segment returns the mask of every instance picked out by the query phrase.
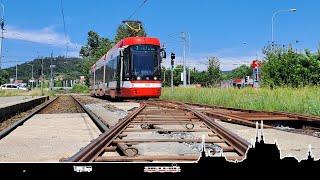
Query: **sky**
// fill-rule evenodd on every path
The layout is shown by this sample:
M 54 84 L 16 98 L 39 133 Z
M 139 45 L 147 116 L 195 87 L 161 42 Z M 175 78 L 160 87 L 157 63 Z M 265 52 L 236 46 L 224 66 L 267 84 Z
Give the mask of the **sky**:
M 248 64 L 254 59 L 263 59 L 261 49 L 271 41 L 271 21 L 274 11 L 296 8 L 296 12 L 284 12 L 277 15 L 274 22 L 274 35 L 276 43 L 287 45 L 291 43 L 295 49 L 302 50 L 307 48 L 314 51 L 319 47 L 320 37 L 320 10 L 320 1 L 316 0 L 262 0 L 256 1 L 247 0 L 148 0 L 144 6 L 131 18 L 143 21 L 148 36 L 158 37 L 165 46 L 168 53 L 174 52 L 177 56 L 177 64 L 182 63 L 183 45 L 181 38 L 181 32 L 188 32 L 190 39 L 190 45 L 187 49 L 187 65 L 204 70 L 207 56 L 215 56 L 220 59 L 222 70 L 230 70 L 242 64 Z M 79 56 L 79 50 L 86 42 L 88 30 L 94 30 L 104 37 L 113 38 L 119 25 L 125 20 L 139 7 L 143 0 L 62 0 L 66 27 L 66 35 L 65 35 L 60 5 L 61 0 L 0 0 L 5 8 L 4 18 L 5 26 L 3 49 L 2 67 L 7 67 L 29 61 L 37 57 L 50 56 L 52 51 L 54 56 L 66 55 L 66 42 L 68 42 L 68 56 Z M 164 65 L 168 66 L 170 59 L 164 60 Z

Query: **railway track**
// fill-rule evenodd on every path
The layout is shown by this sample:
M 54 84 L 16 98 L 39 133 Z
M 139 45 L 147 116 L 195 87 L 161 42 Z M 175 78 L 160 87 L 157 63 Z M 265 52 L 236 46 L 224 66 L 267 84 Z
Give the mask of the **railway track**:
M 103 134 L 89 144 L 74 155 L 66 160 L 72 162 L 158 162 L 197 161 L 205 138 L 205 145 L 206 149 L 211 156 L 220 156 L 223 154 L 229 160 L 242 160 L 250 143 L 225 128 L 218 123 L 216 119 L 224 121 L 253 127 L 257 126 L 255 122 L 263 120 L 266 128 L 275 128 L 276 122 L 283 122 L 289 124 L 293 124 L 305 127 L 307 123 L 318 132 L 316 128 L 319 122 L 319 117 L 279 112 L 269 112 L 220 107 L 160 100 L 139 101 L 141 106 L 129 112 L 129 115 L 122 119 L 115 126 L 109 127 L 103 123 L 100 119 L 83 105 L 78 98 L 71 96 L 60 96 L 49 101 L 38 107 L 29 115 L 0 133 L 0 139 L 8 134 L 36 114 L 85 113 L 91 118 Z
M 273 112 L 263 111 L 251 110 L 236 108 L 232 108 L 217 106 L 213 106 L 200 104 L 186 103 L 188 105 L 212 118 L 218 119 L 225 122 L 237 124 L 252 127 L 256 127 L 256 122 L 263 121 L 265 125 L 263 126 L 266 128 L 275 128 L 281 130 L 297 133 L 305 134 L 317 137 L 320 137 L 320 117 L 318 116 L 298 114 L 297 113 L 279 112 Z M 174 101 L 163 101 L 166 102 L 179 103 Z
M 11 124 L 8 124 L 6 128 L 3 129 L 0 133 L 0 139 L 4 138 L 6 136 L 16 129 L 17 127 L 21 126 L 27 121 L 37 114 L 50 114 L 71 113 L 84 113 L 88 114 L 91 119 L 100 130 L 101 132 L 105 132 L 108 128 L 105 124 L 102 123 L 100 119 L 89 110 L 83 105 L 75 98 L 72 96 L 65 95 L 63 96 L 59 96 L 52 99 L 35 108 L 21 119 Z
M 147 101 L 141 103 L 141 106 L 135 110 L 125 118 L 121 120 L 118 124 L 101 135 L 95 140 L 76 154 L 67 160 L 71 162 L 136 162 L 181 161 L 196 161 L 199 157 L 202 146 L 202 140 L 204 136 L 206 150 L 213 156 L 219 156 L 223 153 L 228 160 L 239 160 L 243 159 L 249 144 L 249 143 L 221 126 L 203 113 L 186 104 L 160 101 Z

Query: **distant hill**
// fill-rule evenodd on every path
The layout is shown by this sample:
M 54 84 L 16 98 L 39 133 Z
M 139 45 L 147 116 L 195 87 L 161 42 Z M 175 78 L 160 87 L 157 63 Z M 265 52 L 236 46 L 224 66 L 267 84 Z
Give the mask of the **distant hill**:
M 52 60 L 52 64 L 57 66 L 53 69 L 53 73 L 55 76 L 59 76 L 59 75 L 63 76 L 65 80 L 72 80 L 79 79 L 79 76 L 84 75 L 83 71 L 82 73 L 82 65 L 83 67 L 82 59 L 80 58 L 70 58 L 58 57 L 54 57 Z M 34 60 L 18 65 L 18 80 L 22 80 L 25 82 L 32 78 L 32 72 L 31 74 L 32 67 L 29 65 L 33 65 L 34 73 L 34 78 L 37 79 L 40 77 L 41 73 L 41 63 L 42 59 L 34 59 Z M 45 79 L 50 79 L 50 73 L 51 73 L 50 69 L 51 59 L 50 57 L 45 57 L 47 58 L 43 58 L 43 63 Z M 16 66 L 5 69 L 9 74 L 9 77 L 15 79 L 16 70 Z
M 224 74 L 228 74 L 232 73 L 233 70 L 226 70 L 221 72 Z

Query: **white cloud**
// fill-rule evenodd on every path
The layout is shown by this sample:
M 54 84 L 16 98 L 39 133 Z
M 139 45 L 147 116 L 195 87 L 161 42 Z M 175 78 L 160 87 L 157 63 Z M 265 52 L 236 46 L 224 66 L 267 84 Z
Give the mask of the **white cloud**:
M 69 51 L 68 53 L 68 57 L 80 57 L 79 52 L 80 51 Z
M 36 43 L 49 45 L 62 48 L 65 48 L 67 43 L 70 50 L 79 50 L 81 46 L 80 44 L 75 43 L 71 42 L 70 38 L 69 37 L 65 38 L 64 34 L 61 34 L 55 31 L 54 32 L 53 26 L 42 28 L 44 29 L 36 30 L 29 30 L 16 28 L 11 26 L 7 26 L 5 31 L 4 33 L 4 37 L 8 39 L 12 39 L 19 40 Z

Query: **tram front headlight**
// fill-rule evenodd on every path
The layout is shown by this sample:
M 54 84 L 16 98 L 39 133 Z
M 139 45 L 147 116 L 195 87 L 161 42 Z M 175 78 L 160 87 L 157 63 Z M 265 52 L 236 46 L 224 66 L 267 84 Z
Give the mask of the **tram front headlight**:
M 154 80 L 157 80 L 159 78 L 155 77 L 154 76 Z
M 141 80 L 141 77 L 139 76 L 138 75 L 137 80 Z

